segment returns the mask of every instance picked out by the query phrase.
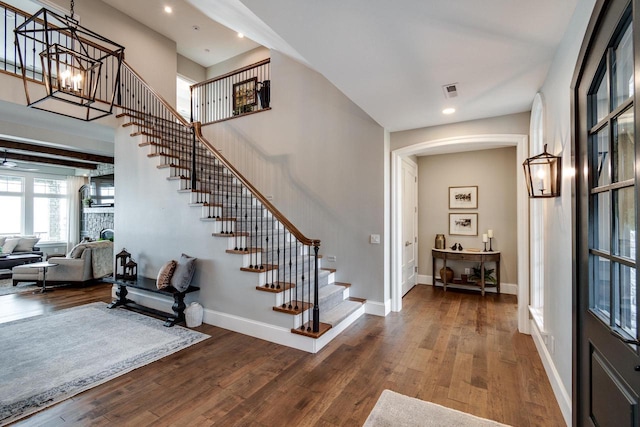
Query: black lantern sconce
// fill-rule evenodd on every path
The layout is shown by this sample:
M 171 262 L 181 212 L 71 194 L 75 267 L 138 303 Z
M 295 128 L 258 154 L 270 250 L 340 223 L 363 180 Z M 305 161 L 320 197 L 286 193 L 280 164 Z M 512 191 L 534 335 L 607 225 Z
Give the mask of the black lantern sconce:
M 555 156 L 547 152 L 547 144 L 544 144 L 544 153 L 526 159 L 523 164 L 528 193 L 530 198 L 548 198 L 560 196 L 561 181 L 562 175 L 562 158 L 559 156 Z
M 16 48 L 28 106 L 82 120 L 89 121 L 103 117 L 112 113 L 120 83 L 120 70 L 124 55 L 124 47 L 81 26 L 74 18 L 74 0 L 71 0 L 70 16 L 61 16 L 44 8 L 15 28 Z M 44 82 L 44 90 L 31 80 Z
M 124 280 L 132 281 L 136 281 L 137 279 L 137 263 L 134 262 L 132 258 L 125 264 L 124 271 Z
M 124 247 L 123 250 L 115 256 L 115 267 L 114 271 L 116 280 L 123 279 L 121 280 L 126 280 L 127 275 L 127 271 L 126 266 L 131 260 L 131 254 L 127 252 Z

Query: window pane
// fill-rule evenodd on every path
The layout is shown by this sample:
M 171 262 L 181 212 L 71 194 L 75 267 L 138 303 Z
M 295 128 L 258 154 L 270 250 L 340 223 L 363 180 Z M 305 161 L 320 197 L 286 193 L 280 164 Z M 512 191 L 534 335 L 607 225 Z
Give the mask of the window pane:
M 610 314 L 610 263 L 608 259 L 600 257 L 592 257 L 593 266 L 592 267 L 593 273 L 591 303 L 590 303 L 592 310 L 602 317 L 609 318 Z
M 636 290 L 635 269 L 621 264 L 615 264 L 614 270 L 618 296 L 620 302 L 619 313 L 616 313 L 616 325 L 627 332 L 635 339 L 637 330 L 636 317 L 637 306 L 636 305 Z
M 596 135 L 592 136 L 594 153 L 592 155 L 592 170 L 596 172 L 593 176 L 595 181 L 593 185 L 597 187 L 609 184 L 611 183 L 610 167 L 611 161 L 609 154 L 609 130 L 608 126 L 603 127 Z
M 34 234 L 38 236 L 43 241 L 66 241 L 67 233 L 67 198 L 34 197 Z
M 634 82 L 633 75 L 633 56 L 632 33 L 630 24 L 613 53 L 612 62 L 613 88 L 613 108 L 615 108 L 629 98 L 633 93 L 633 86 Z
M 614 134 L 613 155 L 613 162 L 614 182 L 619 182 L 629 179 L 633 179 L 634 175 L 634 121 L 633 110 L 629 109 L 615 120 Z
M 593 198 L 595 204 L 594 209 L 594 213 L 596 216 L 593 223 L 594 231 L 593 229 L 594 241 L 593 248 L 610 253 L 610 233 L 611 229 L 610 216 L 610 196 L 609 192 L 603 192 L 595 195 Z
M 0 234 L 22 234 L 22 220 L 23 214 L 22 207 L 23 205 L 22 200 L 22 196 L 0 196 L 0 206 L 3 206 L 0 210 Z
M 67 192 L 66 180 L 44 179 L 34 178 L 34 194 L 50 194 L 65 195 Z
M 635 219 L 635 211 L 634 186 L 614 191 L 614 198 L 615 202 L 614 211 L 616 238 L 616 247 L 614 251 L 616 255 L 624 256 L 635 261 L 635 228 L 636 224 Z
M 605 117 L 609 112 L 608 81 L 608 72 L 604 72 L 599 81 L 596 92 L 591 95 L 591 100 L 592 121 L 589 126 L 593 126 Z
M 0 175 L 0 192 L 4 192 L 21 193 L 23 192 L 24 182 L 23 178 L 14 176 L 4 176 Z

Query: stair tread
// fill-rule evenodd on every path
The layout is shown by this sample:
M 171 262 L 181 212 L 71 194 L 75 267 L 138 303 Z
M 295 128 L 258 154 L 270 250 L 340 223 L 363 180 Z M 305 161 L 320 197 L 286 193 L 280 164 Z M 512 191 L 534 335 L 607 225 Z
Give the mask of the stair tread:
M 351 314 L 363 306 L 363 302 L 356 301 L 352 301 L 347 299 L 342 302 L 331 309 L 325 311 L 321 311 L 321 321 L 327 323 L 335 327 L 339 323 Z

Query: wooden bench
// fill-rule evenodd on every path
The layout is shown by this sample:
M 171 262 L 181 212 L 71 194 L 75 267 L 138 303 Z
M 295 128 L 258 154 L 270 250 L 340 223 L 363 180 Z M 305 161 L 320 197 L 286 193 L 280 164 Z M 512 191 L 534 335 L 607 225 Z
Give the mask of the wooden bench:
M 104 281 L 118 285 L 116 293 L 117 298 L 112 303 L 108 305 L 108 308 L 115 308 L 120 306 L 137 309 L 157 315 L 166 318 L 164 326 L 170 327 L 185 320 L 184 311 L 186 307 L 184 300 L 185 295 L 192 292 L 199 291 L 200 288 L 190 285 L 187 290 L 181 292 L 170 286 L 163 289 L 158 289 L 156 285 L 156 280 L 138 275 L 137 281 L 131 281 L 112 278 L 114 277 L 105 278 Z M 143 306 L 133 301 L 126 298 L 128 292 L 127 287 L 142 290 L 153 293 L 172 297 L 174 301 L 172 308 L 173 314 L 166 313 L 149 307 Z

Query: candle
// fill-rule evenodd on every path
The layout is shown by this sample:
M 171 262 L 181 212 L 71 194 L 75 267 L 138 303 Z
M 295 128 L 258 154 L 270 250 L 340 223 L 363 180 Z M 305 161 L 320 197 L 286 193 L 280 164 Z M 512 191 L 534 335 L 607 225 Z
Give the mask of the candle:
M 544 190 L 544 183 L 542 179 L 539 180 L 539 184 L 538 186 L 540 190 Z
M 483 234 L 482 236 L 482 240 L 484 243 L 488 242 L 488 236 L 487 234 Z
M 493 238 L 493 230 L 491 229 L 489 229 L 487 233 L 488 238 Z

